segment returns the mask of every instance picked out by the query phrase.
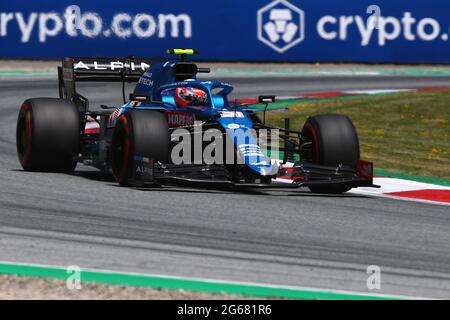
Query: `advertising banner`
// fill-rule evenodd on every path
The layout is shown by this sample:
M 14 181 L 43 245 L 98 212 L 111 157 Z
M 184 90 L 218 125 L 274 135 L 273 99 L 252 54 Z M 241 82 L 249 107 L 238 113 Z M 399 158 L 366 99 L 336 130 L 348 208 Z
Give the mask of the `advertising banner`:
M 166 48 L 182 47 L 199 49 L 199 60 L 250 61 L 344 62 L 393 63 L 450 63 L 450 2 L 442 0 L 427 1 L 423 0 L 377 0 L 340 1 L 330 0 L 231 0 L 221 1 L 207 0 L 183 1 L 179 0 L 123 1 L 69 1 L 63 0 L 18 1 L 0 0 L 0 57 L 11 58 L 59 59 L 65 56 L 120 56 L 131 55 L 149 57 L 163 55 Z

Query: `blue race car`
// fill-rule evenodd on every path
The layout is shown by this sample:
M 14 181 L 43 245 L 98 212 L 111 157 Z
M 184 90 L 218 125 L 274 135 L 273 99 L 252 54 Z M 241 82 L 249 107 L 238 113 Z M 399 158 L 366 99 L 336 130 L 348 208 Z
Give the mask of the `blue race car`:
M 317 193 L 342 193 L 359 186 L 374 187 L 372 180 L 373 163 L 360 160 L 358 135 L 350 119 L 343 115 L 322 115 L 309 117 L 301 131 L 291 130 L 287 118 L 283 129 L 265 125 L 265 113 L 268 105 L 276 100 L 274 96 L 262 95 L 254 105 L 228 101 L 233 88 L 230 84 L 219 80 L 199 80 L 197 74 L 210 72 L 209 68 L 201 68 L 186 59 L 187 55 L 197 53 L 192 49 L 169 49 L 168 54 L 180 55 L 177 59 L 165 58 L 151 61 L 132 57 L 122 58 L 65 58 L 58 70 L 60 98 L 34 98 L 26 100 L 20 108 L 17 126 L 17 151 L 21 165 L 28 171 L 73 172 L 78 162 L 84 163 L 113 174 L 119 184 L 137 186 L 171 184 L 184 184 L 196 186 L 294 188 L 306 186 Z M 76 84 L 82 81 L 121 82 L 124 104 L 118 108 L 102 106 L 100 111 L 89 110 L 89 100 L 77 92 Z M 137 82 L 133 93 L 126 100 L 125 87 L 126 82 Z M 265 108 L 255 109 L 255 104 L 261 104 Z M 262 110 L 262 121 L 257 110 Z

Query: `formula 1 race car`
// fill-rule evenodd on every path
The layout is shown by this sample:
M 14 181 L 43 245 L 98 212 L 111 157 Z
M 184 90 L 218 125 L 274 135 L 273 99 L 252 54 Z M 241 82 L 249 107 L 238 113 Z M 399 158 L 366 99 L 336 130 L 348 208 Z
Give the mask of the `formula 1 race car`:
M 296 188 L 306 186 L 317 193 L 343 193 L 355 187 L 375 187 L 372 181 L 373 163 L 360 160 L 359 141 L 354 125 L 348 117 L 336 114 L 311 116 L 300 131 L 291 130 L 288 118 L 283 129 L 265 125 L 265 113 L 269 103 L 276 101 L 274 96 L 262 95 L 254 105 L 228 101 L 228 96 L 234 88 L 228 83 L 216 80 L 197 80 L 197 74 L 210 72 L 209 68 L 201 68 L 186 59 L 187 55 L 197 53 L 191 49 L 170 49 L 167 54 L 180 55 L 175 59 L 144 60 L 132 57 L 122 58 L 65 58 L 58 72 L 60 98 L 31 98 L 22 103 L 17 124 L 17 150 L 21 166 L 28 171 L 73 172 L 78 162 L 112 173 L 122 186 L 133 185 L 138 186 L 171 184 L 210 185 L 221 187 L 245 187 Z M 116 108 L 102 105 L 99 111 L 90 110 L 88 99 L 77 92 L 76 83 L 83 81 L 122 82 L 123 106 Z M 137 82 L 133 93 L 125 97 L 125 83 Z M 263 121 L 253 106 L 263 104 Z

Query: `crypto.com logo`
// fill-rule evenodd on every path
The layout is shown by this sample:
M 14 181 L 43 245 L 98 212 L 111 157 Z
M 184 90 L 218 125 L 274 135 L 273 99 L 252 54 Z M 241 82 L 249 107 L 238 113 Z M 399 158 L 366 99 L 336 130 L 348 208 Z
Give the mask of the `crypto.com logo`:
M 285 0 L 276 0 L 257 11 L 257 31 L 258 39 L 281 54 L 304 40 L 304 28 L 305 24 L 304 11 Z

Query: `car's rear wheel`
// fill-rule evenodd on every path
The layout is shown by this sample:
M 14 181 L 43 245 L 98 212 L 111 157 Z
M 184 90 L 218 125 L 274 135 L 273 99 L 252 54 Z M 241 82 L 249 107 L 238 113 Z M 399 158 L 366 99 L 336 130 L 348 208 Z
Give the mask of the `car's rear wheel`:
M 311 117 L 306 121 L 302 130 L 302 137 L 311 142 L 309 151 L 310 161 L 315 164 L 327 166 L 337 166 L 341 164 L 347 166 L 355 168 L 357 167 L 360 156 L 359 142 L 356 130 L 352 122 L 347 116 L 334 114 L 327 115 L 319 115 Z M 349 191 L 352 187 L 345 185 L 330 185 L 324 184 L 320 185 L 309 186 L 310 190 L 317 193 L 341 193 Z
M 118 117 L 113 135 L 111 151 L 111 161 L 113 173 L 116 179 L 121 185 L 125 186 L 129 185 L 133 175 L 132 168 L 133 158 L 136 156 L 143 157 L 164 163 L 168 163 L 169 159 L 170 137 L 168 124 L 164 114 L 156 111 L 146 110 L 132 110 Z
M 79 147 L 80 123 L 78 111 L 73 103 L 67 100 L 54 98 L 36 98 L 26 100 L 22 105 L 18 117 L 16 133 L 16 143 L 19 160 L 25 171 L 73 172 L 76 166 Z

